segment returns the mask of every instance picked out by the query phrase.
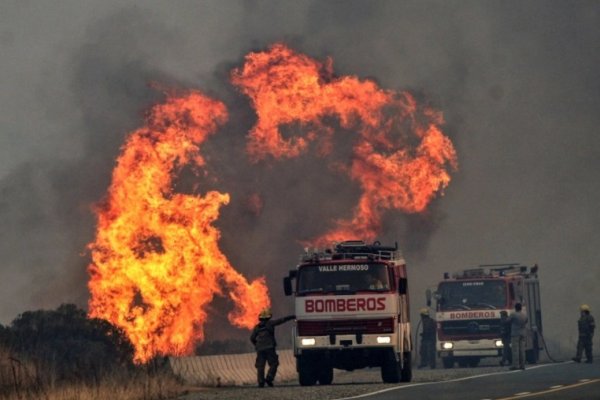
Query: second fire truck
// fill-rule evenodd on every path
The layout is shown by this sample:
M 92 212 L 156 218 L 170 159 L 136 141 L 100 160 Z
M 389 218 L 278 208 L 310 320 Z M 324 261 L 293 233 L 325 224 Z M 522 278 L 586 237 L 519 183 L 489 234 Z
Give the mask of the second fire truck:
M 526 358 L 528 363 L 537 363 L 542 345 L 542 316 L 537 265 L 530 267 L 514 264 L 494 264 L 461 271 L 451 277 L 446 273 L 434 292 L 437 328 L 436 350 L 445 368 L 452 368 L 457 362 L 460 367 L 477 366 L 483 357 L 502 357 L 502 341 L 500 335 L 500 311 L 507 311 L 509 315 L 514 309 L 515 303 L 521 303 L 528 318 L 526 337 Z M 427 301 L 431 305 L 431 292 L 428 290 Z

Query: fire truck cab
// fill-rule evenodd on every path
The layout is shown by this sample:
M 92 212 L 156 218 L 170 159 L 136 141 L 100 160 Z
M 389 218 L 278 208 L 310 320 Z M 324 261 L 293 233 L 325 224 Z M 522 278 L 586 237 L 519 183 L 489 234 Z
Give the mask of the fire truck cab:
M 528 363 L 537 363 L 542 345 L 542 318 L 537 264 L 531 268 L 517 264 L 492 264 L 457 272 L 451 278 L 447 272 L 434 293 L 436 304 L 437 340 L 436 344 L 437 354 L 441 359 L 445 368 L 452 368 L 456 362 L 460 367 L 477 366 L 483 357 L 501 357 L 503 346 L 500 333 L 500 312 L 505 311 L 510 315 L 516 303 L 521 303 L 528 320 L 526 338 L 526 358 Z M 431 305 L 431 292 L 427 296 L 427 304 Z
M 297 268 L 284 278 L 284 291 L 287 296 L 295 295 L 296 324 L 293 328 L 293 347 L 300 384 L 304 386 L 316 384 L 327 385 L 333 381 L 333 368 L 351 371 L 367 367 L 381 367 L 381 377 L 384 382 L 410 381 L 412 376 L 411 367 L 411 354 L 412 346 L 410 326 L 406 268 L 405 262 L 397 247 L 383 246 L 378 242 L 366 244 L 362 241 L 344 241 L 323 252 L 316 251 L 303 254 Z

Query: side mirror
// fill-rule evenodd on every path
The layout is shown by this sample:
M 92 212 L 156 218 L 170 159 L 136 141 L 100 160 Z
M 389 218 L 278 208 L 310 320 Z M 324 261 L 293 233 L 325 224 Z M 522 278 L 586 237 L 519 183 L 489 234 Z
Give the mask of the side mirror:
M 426 293 L 425 291 L 426 297 L 426 304 L 429 308 L 431 305 L 432 294 L 431 289 L 426 289 Z
M 398 285 L 398 292 L 400 295 L 404 295 L 407 294 L 407 289 L 408 283 L 406 278 L 399 278 Z
M 286 296 L 288 296 L 292 295 L 293 291 L 292 289 L 292 285 L 291 278 L 289 277 L 285 277 L 283 278 L 283 282 L 284 292 Z

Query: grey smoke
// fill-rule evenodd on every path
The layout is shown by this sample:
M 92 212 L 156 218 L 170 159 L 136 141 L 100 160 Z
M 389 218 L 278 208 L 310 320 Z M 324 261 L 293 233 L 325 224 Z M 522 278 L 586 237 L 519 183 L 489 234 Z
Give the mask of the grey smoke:
M 241 1 L 186 3 L 62 2 L 58 3 L 14 2 L 0 4 L 0 80 L 3 86 L 0 95 L 0 256 L 0 323 L 7 323 L 24 310 L 53 307 L 68 300 L 84 306 L 87 299 L 86 244 L 94 238 L 94 218 L 89 208 L 105 195 L 116 157 L 127 133 L 141 125 L 144 110 L 162 97 L 151 82 L 167 87 L 198 88 L 227 103 L 230 122 L 203 147 L 211 174 L 220 180 L 201 180 L 182 170 L 178 191 L 219 190 L 232 193 L 232 203 L 221 210 L 222 248 L 232 263 L 250 279 L 266 273 L 277 315 L 291 311 L 291 300 L 282 296 L 280 280 L 294 265 L 301 248 L 297 241 L 323 232 L 333 218 L 347 217 L 359 191 L 347 178 L 327 169 L 326 161 L 312 155 L 285 162 L 246 163 L 243 152 L 244 136 L 255 120 L 248 102 L 225 81 L 230 69 L 241 64 L 243 55 L 281 40 L 317 59 L 333 56 L 335 73 L 374 78 L 383 88 L 412 90 L 446 115 L 445 131 L 457 147 L 460 168 L 442 197 L 435 200 L 425 215 L 386 214 L 381 242 L 400 242 L 409 265 L 413 308 L 423 305 L 423 292 L 446 272 L 485 263 L 517 261 L 540 265 L 546 336 L 569 352 L 573 343 L 577 306 L 583 301 L 600 310 L 599 204 L 600 200 L 599 69 L 600 5 L 595 1 L 521 2 L 430 1 L 426 2 L 308 1 L 287 2 Z M 228 331 L 229 336 L 244 337 L 245 333 L 228 327 L 215 310 L 206 333 Z M 262 196 L 264 207 L 258 216 L 246 207 L 243 199 L 256 193 Z M 226 301 L 217 300 L 214 310 L 229 306 Z

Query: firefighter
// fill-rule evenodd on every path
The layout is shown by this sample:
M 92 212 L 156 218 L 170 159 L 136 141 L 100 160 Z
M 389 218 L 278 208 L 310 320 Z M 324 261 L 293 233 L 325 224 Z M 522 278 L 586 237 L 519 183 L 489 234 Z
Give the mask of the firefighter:
M 429 365 L 431 369 L 435 369 L 436 365 L 436 322 L 430 317 L 428 308 L 422 308 L 420 311 L 422 327 L 420 353 L 421 361 L 418 368 L 423 368 Z
M 510 313 L 509 319 L 511 326 L 511 337 L 512 365 L 509 370 L 525 369 L 525 346 L 526 326 L 528 322 L 528 318 L 522 311 L 522 307 L 521 303 L 515 303 L 514 312 Z
M 580 305 L 580 318 L 578 321 L 578 338 L 576 355 L 573 359 L 574 361 L 580 363 L 583 351 L 585 350 L 587 364 L 593 362 L 592 347 L 592 341 L 595 328 L 595 322 L 593 317 L 590 313 L 590 308 L 587 304 Z
M 267 308 L 261 311 L 259 315 L 259 322 L 254 328 L 250 337 L 250 340 L 255 347 L 257 355 L 255 365 L 257 369 L 257 379 L 259 387 L 264 387 L 266 381 L 268 386 L 272 387 L 276 374 L 279 363 L 276 351 L 275 327 L 290 320 L 295 319 L 295 315 L 291 315 L 275 320 L 271 320 L 272 316 L 271 310 Z M 269 369 L 265 379 L 265 368 L 267 362 L 269 366 Z
M 511 345 L 511 323 L 508 317 L 507 311 L 500 311 L 500 330 L 501 340 L 503 345 L 502 354 L 502 358 L 500 362 L 500 366 L 508 365 L 512 364 L 512 357 L 510 343 Z

